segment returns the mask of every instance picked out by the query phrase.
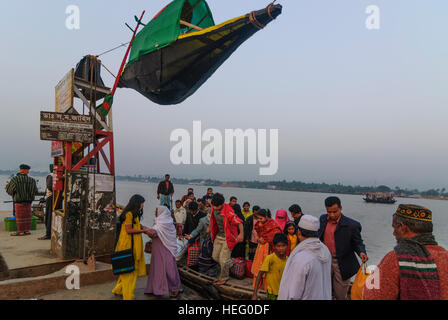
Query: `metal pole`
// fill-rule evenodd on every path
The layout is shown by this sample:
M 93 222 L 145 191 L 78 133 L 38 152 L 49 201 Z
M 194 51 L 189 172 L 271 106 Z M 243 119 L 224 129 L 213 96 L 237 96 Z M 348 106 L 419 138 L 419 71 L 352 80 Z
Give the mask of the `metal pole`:
M 115 83 L 111 91 L 111 95 L 114 95 L 115 92 L 120 78 L 123 70 L 129 53 L 133 42 L 134 40 L 140 25 L 140 21 L 141 21 L 145 13 L 145 11 L 143 11 L 135 29 L 133 35 L 129 44 L 126 52 L 121 65 L 115 81 Z

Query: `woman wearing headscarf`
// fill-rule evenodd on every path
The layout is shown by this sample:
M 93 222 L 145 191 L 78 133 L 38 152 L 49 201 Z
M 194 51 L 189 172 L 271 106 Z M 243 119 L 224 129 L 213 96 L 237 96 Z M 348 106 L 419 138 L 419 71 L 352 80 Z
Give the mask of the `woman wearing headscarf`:
M 169 209 L 164 206 L 158 206 L 155 215 L 155 224 L 145 233 L 152 238 L 152 248 L 150 268 L 147 284 L 145 291 L 146 294 L 153 294 L 159 296 L 164 296 L 177 297 L 181 286 L 180 277 L 178 271 L 175 257 L 177 248 L 176 229 Z
M 268 213 L 265 209 L 261 209 L 256 213 L 254 213 L 254 218 L 256 222 L 254 227 L 257 234 L 257 240 L 258 244 L 254 259 L 252 266 L 251 271 L 254 276 L 253 281 L 253 287 L 255 287 L 256 278 L 265 258 L 272 253 L 273 243 L 273 239 L 276 233 L 282 233 L 282 231 L 276 222 L 272 219 L 268 217 Z M 263 284 L 265 291 L 267 286 L 265 277 L 263 280 Z
M 283 209 L 280 209 L 276 211 L 275 222 L 278 224 L 281 230 L 284 230 L 286 223 L 290 221 L 289 217 L 288 216 L 287 211 Z
M 130 199 L 119 219 L 120 224 L 119 228 L 121 228 L 117 244 L 115 250 L 116 252 L 131 249 L 132 245 L 132 237 L 133 239 L 133 250 L 135 265 L 135 270 L 132 272 L 120 275 L 116 285 L 112 292 L 117 295 L 122 295 L 124 300 L 134 300 L 135 298 L 134 293 L 137 277 L 142 276 L 146 276 L 146 266 L 144 256 L 142 235 L 148 228 L 140 224 L 140 221 L 143 215 L 143 208 L 145 200 L 141 195 L 133 195 Z

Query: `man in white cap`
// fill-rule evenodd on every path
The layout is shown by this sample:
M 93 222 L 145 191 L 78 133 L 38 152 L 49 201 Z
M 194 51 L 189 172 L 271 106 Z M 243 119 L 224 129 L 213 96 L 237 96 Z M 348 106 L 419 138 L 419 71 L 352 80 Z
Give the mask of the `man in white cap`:
M 282 277 L 279 291 L 278 300 L 331 300 L 332 295 L 331 266 L 332 257 L 327 247 L 318 239 L 318 232 L 320 224 L 319 220 L 315 217 L 310 215 L 303 215 L 298 226 L 298 235 L 300 242 L 292 252 L 286 264 Z

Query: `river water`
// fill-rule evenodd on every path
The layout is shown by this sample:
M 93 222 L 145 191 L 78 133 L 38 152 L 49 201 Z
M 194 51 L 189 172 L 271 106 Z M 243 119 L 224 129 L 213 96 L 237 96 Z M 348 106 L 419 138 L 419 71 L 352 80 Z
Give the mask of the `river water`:
M 441 200 L 398 198 L 395 205 L 365 203 L 360 195 L 336 195 L 342 200 L 343 214 L 360 222 L 362 226 L 362 235 L 369 258 L 369 264 L 378 264 L 383 256 L 395 246 L 395 239 L 392 234 L 393 230 L 391 226 L 393 212 L 399 203 L 410 203 L 424 206 L 433 211 L 434 233 L 439 244 L 448 249 L 448 234 L 446 230 L 448 223 L 448 201 Z M 296 203 L 300 205 L 304 213 L 318 217 L 325 212 L 324 199 L 333 194 L 254 189 L 217 187 L 213 187 L 214 191 L 224 194 L 226 201 L 232 196 L 236 196 L 240 205 L 247 200 L 252 206 L 257 205 L 263 208 L 269 208 L 275 216 L 275 211 L 282 208 L 287 210 L 291 204 Z M 125 205 L 133 194 L 141 194 L 146 200 L 142 225 L 152 226 L 155 209 L 158 203 L 156 196 L 157 184 L 125 181 L 116 181 L 117 193 L 117 203 Z M 188 187 L 193 187 L 196 196 L 204 196 L 208 186 L 175 185 L 174 199 L 178 199 L 186 193 Z M 2 202 L 11 199 L 4 190 L 4 185 L 9 176 L 0 176 L 0 211 L 12 210 L 11 204 L 5 204 Z M 39 177 L 39 189 L 43 190 L 46 177 Z

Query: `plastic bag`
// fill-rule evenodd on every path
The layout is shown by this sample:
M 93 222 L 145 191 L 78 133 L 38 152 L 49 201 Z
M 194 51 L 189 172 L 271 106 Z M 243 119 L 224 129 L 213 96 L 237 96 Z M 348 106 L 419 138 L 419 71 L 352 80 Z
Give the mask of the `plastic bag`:
M 177 243 L 176 260 L 177 262 L 181 260 L 185 254 L 187 250 L 188 246 L 188 240 L 184 238 L 181 240 L 182 239 L 177 239 Z
M 370 271 L 368 271 L 366 263 L 363 263 L 358 271 L 351 289 L 351 294 L 350 296 L 351 300 L 363 300 L 363 289 L 365 285 L 367 279 L 370 275 Z

